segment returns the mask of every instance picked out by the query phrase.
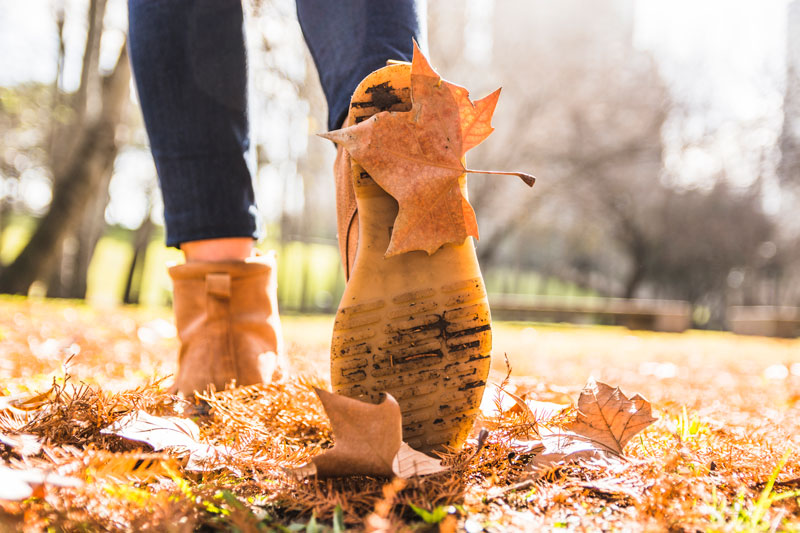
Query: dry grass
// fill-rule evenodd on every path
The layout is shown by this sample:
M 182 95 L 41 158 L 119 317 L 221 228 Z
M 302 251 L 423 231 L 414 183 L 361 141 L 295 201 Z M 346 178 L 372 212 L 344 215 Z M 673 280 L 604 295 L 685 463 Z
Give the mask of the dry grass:
M 634 333 L 615 328 L 528 327 L 500 324 L 495 327 L 496 354 L 507 353 L 515 372 L 511 381 L 518 395 L 565 404 L 574 399 L 589 375 L 649 398 L 660 419 L 625 449 L 631 461 L 617 468 L 588 464 L 556 468 L 533 480 L 526 468 L 529 458 L 511 446 L 530 424 L 515 414 L 484 422 L 495 429 L 477 455 L 473 444 L 445 459 L 456 466 L 444 474 L 404 482 L 364 478 L 298 481 L 286 475 L 281 467 L 301 463 L 331 444 L 330 428 L 311 387 L 325 382 L 329 319 L 297 319 L 285 321 L 290 353 L 303 376 L 286 383 L 221 392 L 210 397 L 211 415 L 197 419 L 204 439 L 235 451 L 228 468 L 203 475 L 184 471 L 180 457 L 148 451 L 100 430 L 135 408 L 155 414 L 171 414 L 177 400 L 164 392 L 162 378 L 172 372 L 176 343 L 164 314 L 134 309 L 98 311 L 72 304 L 3 299 L 0 303 L 0 394 L 28 396 L 50 391 L 15 411 L 0 413 L 0 433 L 20 432 L 36 434 L 44 444 L 41 452 L 27 457 L 0 444 L 0 457 L 16 468 L 44 468 L 87 481 L 81 488 L 44 487 L 23 503 L 0 502 L 0 531 L 20 529 L 162 531 L 272 531 L 300 522 L 307 531 L 330 529 L 337 514 L 353 529 L 448 530 L 457 524 L 468 530 L 511 530 L 800 531 L 799 493 L 779 500 L 773 496 L 800 490 L 800 342 L 694 332 L 681 335 Z M 412 506 L 447 515 L 438 525 L 426 524 Z M 505 373 L 502 356 L 495 358 L 498 383 Z M 771 475 L 784 456 L 786 460 L 776 477 Z

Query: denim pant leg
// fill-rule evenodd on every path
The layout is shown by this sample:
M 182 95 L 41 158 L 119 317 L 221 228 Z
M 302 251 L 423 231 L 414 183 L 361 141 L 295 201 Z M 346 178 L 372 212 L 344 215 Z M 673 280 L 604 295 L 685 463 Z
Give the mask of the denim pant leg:
M 163 196 L 168 246 L 178 246 L 181 242 L 222 237 L 256 236 L 256 217 L 252 181 L 245 154 L 249 147 L 247 111 L 246 61 L 241 0 L 129 0 L 129 50 L 138 93 Z
M 412 37 L 419 42 L 425 24 L 424 1 L 418 4 L 417 0 L 296 0 L 298 18 L 307 43 L 314 59 L 328 104 L 329 116 L 328 129 L 339 129 L 347 114 L 350 99 L 359 82 L 371 72 L 386 65 L 388 59 L 410 61 L 413 53 Z
M 178 246 L 181 242 L 222 237 L 256 236 L 256 215 L 252 182 L 245 156 L 249 146 L 246 92 L 246 57 L 244 43 L 242 7 L 240 0 L 129 0 L 129 49 L 138 93 L 164 200 L 168 246 Z M 298 18 L 315 61 L 329 108 L 329 129 L 338 128 L 346 117 L 350 97 L 358 83 L 370 72 L 385 65 L 387 59 L 411 60 L 413 38 L 420 38 L 422 15 L 415 0 L 297 0 Z

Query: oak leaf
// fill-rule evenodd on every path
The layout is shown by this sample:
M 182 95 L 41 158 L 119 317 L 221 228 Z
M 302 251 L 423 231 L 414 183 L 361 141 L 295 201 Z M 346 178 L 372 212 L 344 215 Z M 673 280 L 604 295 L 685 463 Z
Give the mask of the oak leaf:
M 383 477 L 396 476 L 406 478 L 417 475 L 425 475 L 446 470 L 439 461 L 414 450 L 402 441 L 402 417 L 399 405 L 389 393 L 380 404 L 371 404 L 315 388 L 330 421 L 334 437 L 334 447 L 315 457 L 307 464 L 288 471 L 299 477 L 315 475 L 321 478 L 360 475 Z
M 446 243 L 463 243 L 468 236 L 479 238 L 478 229 L 474 211 L 465 196 L 465 172 L 475 172 L 517 175 L 532 187 L 535 177 L 526 174 L 488 171 L 470 171 L 463 165 L 465 152 L 480 143 L 492 132 L 491 119 L 500 93 L 499 89 L 482 99 L 472 102 L 466 89 L 442 79 L 430 65 L 415 42 L 411 70 L 411 110 L 406 112 L 380 112 L 359 124 L 320 135 L 343 146 L 377 183 L 383 189 L 397 200 L 399 208 L 386 257 L 421 249 L 431 254 Z

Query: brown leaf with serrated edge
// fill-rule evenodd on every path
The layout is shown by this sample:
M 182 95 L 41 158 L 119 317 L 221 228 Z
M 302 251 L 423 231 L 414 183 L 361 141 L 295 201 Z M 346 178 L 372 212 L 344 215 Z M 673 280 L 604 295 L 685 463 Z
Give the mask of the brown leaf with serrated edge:
M 588 438 L 618 455 L 622 455 L 625 444 L 635 435 L 657 420 L 652 415 L 650 403 L 638 394 L 628 399 L 618 387 L 612 387 L 591 378 L 579 396 L 577 418 L 566 429 Z
M 469 171 L 462 162 L 465 152 L 480 143 L 493 131 L 491 120 L 499 95 L 499 90 L 473 103 L 464 88 L 443 80 L 433 69 L 415 43 L 411 69 L 411 91 L 412 109 L 407 112 L 381 112 L 359 124 L 320 135 L 343 146 L 383 189 L 398 201 L 399 208 L 386 257 L 416 250 L 423 250 L 431 254 L 446 243 L 463 243 L 468 236 L 478 237 L 478 229 L 474 211 L 465 196 L 465 173 Z M 531 186 L 535 178 L 524 173 L 503 173 L 517 175 Z
M 557 464 L 562 464 L 580 461 L 594 461 L 609 467 L 618 464 L 624 463 L 623 450 L 625 445 L 633 437 L 656 420 L 652 415 L 650 403 L 638 394 L 628 399 L 620 390 L 590 378 L 579 397 L 578 404 L 578 411 L 576 420 L 565 426 L 563 431 L 542 434 L 541 444 L 543 448 L 530 462 L 528 469 L 537 472 Z
M 405 478 L 417 475 L 426 475 L 444 470 L 439 461 L 414 450 L 402 441 L 402 417 L 399 405 L 389 393 L 380 404 L 371 404 L 315 388 L 330 421 L 334 439 L 333 448 L 315 457 L 306 465 L 287 471 L 299 477 L 315 475 L 321 478 L 360 475 L 383 477 L 397 476 Z

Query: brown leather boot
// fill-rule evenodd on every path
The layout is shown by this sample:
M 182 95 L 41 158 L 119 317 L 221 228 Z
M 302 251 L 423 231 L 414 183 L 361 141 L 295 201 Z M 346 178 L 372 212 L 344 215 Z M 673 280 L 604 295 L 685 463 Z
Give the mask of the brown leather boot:
M 348 280 L 335 320 L 331 351 L 331 380 L 334 393 L 377 403 L 383 392 L 389 392 L 397 399 L 402 411 L 404 440 L 414 448 L 428 452 L 462 445 L 471 429 L 479 407 L 490 365 L 491 340 L 490 317 L 487 297 L 471 237 L 460 244 L 447 244 L 432 254 L 416 251 L 385 258 L 398 208 L 397 204 L 344 149 L 339 148 L 335 169 L 337 197 L 339 241 Z M 397 64 L 373 72 L 359 86 L 353 95 L 346 125 L 354 124 L 380 111 L 408 111 L 410 107 L 410 64 Z M 466 194 L 466 175 L 460 184 Z
M 240 386 L 269 382 L 279 378 L 281 371 L 282 338 L 277 306 L 276 262 L 273 254 L 252 257 L 245 261 L 217 262 L 194 262 L 170 267 L 169 273 L 173 281 L 176 325 L 181 344 L 178 369 L 174 388 L 178 393 L 188 397 L 211 386 L 221 391 L 233 381 Z

